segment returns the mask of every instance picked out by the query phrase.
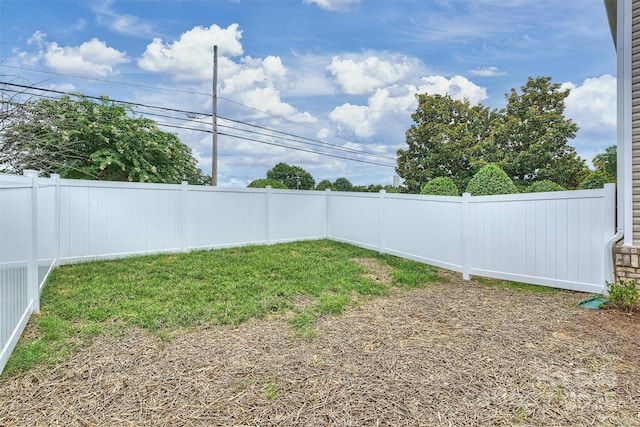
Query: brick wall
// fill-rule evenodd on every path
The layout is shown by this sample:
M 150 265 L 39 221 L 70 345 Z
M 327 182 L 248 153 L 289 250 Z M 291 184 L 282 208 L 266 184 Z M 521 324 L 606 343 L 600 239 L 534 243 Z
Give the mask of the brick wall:
M 614 246 L 615 272 L 616 281 L 620 279 L 627 280 L 635 279 L 637 283 L 640 290 L 640 247 L 634 246 L 625 246 L 618 245 Z

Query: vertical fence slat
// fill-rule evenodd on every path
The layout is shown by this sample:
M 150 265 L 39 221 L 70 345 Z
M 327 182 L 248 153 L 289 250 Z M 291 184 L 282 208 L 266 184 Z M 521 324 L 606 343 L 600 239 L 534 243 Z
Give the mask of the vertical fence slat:
M 31 191 L 29 212 L 30 224 L 27 238 L 29 242 L 29 255 L 27 271 L 28 293 L 29 303 L 33 312 L 40 312 L 40 306 L 38 272 L 38 181 L 37 183 L 38 172 L 31 170 L 25 170 L 24 175 L 30 178 Z
M 386 190 L 380 190 L 378 197 L 378 219 L 379 223 L 378 236 L 378 252 L 382 255 L 385 251 L 385 243 L 384 239 L 385 227 L 384 228 L 385 220 L 385 196 Z
M 471 239 L 470 232 L 471 234 L 470 222 L 471 218 L 470 205 L 470 193 L 464 193 L 462 196 L 462 202 L 461 206 L 462 212 L 461 216 L 462 220 L 461 229 L 462 227 L 462 274 L 464 280 L 470 280 L 470 245 Z
M 188 250 L 189 246 L 188 237 L 189 233 L 188 220 L 188 215 L 189 187 L 187 181 L 182 181 L 181 184 L 180 203 L 181 205 L 179 209 L 180 214 L 179 237 L 180 246 L 182 251 L 185 252 Z

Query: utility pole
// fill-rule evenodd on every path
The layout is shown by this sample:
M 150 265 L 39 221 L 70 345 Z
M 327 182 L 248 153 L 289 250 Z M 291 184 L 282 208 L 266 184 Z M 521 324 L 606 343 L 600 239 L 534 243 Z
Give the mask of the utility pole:
M 218 155 L 217 144 L 217 81 L 218 55 L 217 56 L 218 46 L 214 44 L 213 51 L 213 73 L 212 96 L 212 166 L 211 185 L 215 187 L 217 184 L 217 159 Z

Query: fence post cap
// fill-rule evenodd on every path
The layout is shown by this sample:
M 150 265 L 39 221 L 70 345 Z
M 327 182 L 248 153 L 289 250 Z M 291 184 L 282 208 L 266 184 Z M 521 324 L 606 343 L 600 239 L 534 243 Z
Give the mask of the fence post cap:
M 35 177 L 38 177 L 39 175 L 39 171 L 28 169 L 23 170 L 23 176 Z

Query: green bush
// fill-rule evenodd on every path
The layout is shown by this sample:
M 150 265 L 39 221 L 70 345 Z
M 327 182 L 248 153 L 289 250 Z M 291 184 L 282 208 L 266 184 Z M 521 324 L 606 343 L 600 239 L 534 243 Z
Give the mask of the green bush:
M 564 187 L 552 181 L 548 180 L 542 180 L 540 181 L 536 181 L 529 186 L 526 191 L 531 193 L 538 192 L 566 191 Z
M 471 179 L 467 187 L 466 192 L 470 193 L 475 196 L 489 195 L 508 194 L 519 193 L 514 183 L 502 169 L 496 165 L 491 164 L 485 166 L 476 173 Z
M 333 184 L 335 191 L 352 191 L 353 185 L 347 178 L 342 177 L 338 178 L 337 178 Z
M 594 189 L 603 188 L 605 184 L 610 181 L 608 177 L 601 171 L 593 171 L 588 174 L 580 184 L 578 189 L 582 190 L 587 189 Z
M 621 278 L 617 283 L 606 282 L 609 296 L 608 297 L 609 303 L 614 307 L 630 311 L 637 308 L 638 303 L 640 300 L 640 295 L 636 285 L 636 280 L 631 280 L 626 282 Z
M 438 177 L 431 180 L 424 185 L 420 194 L 427 195 L 457 196 L 459 196 L 459 191 L 457 187 L 452 179 L 448 177 Z
M 325 179 L 325 180 L 320 181 L 317 185 L 315 189 L 319 191 L 324 191 L 327 189 L 334 190 L 334 185 L 329 180 Z
M 270 186 L 275 189 L 288 189 L 288 187 L 284 184 L 279 181 L 272 179 L 257 179 L 253 181 L 248 185 L 248 188 L 265 188 L 268 186 Z

